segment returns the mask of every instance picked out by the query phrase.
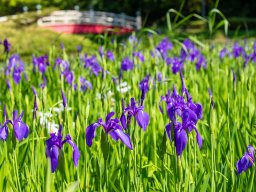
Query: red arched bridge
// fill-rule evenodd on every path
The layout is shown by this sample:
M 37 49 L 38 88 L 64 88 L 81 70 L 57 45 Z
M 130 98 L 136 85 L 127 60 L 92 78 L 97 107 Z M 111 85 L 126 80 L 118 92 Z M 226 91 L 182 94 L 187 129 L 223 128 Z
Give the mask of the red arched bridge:
M 53 30 L 57 32 L 66 33 L 75 33 L 79 34 L 84 33 L 95 33 L 93 34 L 109 32 L 121 34 L 129 33 L 133 31 L 141 29 L 141 17 L 138 13 L 136 17 L 128 16 L 122 13 L 120 14 L 89 10 L 91 11 L 81 11 L 69 10 L 65 11 L 55 11 L 50 15 L 42 18 L 38 20 L 38 25 L 44 28 Z

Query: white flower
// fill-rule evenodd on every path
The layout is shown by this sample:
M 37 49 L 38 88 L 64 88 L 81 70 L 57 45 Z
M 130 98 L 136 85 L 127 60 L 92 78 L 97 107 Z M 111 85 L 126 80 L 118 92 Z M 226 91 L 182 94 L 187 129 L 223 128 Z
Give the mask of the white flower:
M 48 122 L 47 124 L 47 128 L 49 133 L 53 133 L 57 134 L 58 133 L 59 125 L 54 122 Z
M 59 108 L 57 107 L 50 108 L 51 111 L 59 113 L 63 111 L 64 111 L 65 108 L 64 107 L 62 103 L 60 103 L 59 106 Z M 72 110 L 72 108 L 68 107 L 66 107 L 67 112 L 68 111 Z
M 121 93 L 125 93 L 127 92 L 131 89 L 130 85 L 127 84 L 127 82 L 122 82 L 122 84 L 121 82 L 119 86 L 118 84 L 116 88 L 117 90 L 118 91 Z

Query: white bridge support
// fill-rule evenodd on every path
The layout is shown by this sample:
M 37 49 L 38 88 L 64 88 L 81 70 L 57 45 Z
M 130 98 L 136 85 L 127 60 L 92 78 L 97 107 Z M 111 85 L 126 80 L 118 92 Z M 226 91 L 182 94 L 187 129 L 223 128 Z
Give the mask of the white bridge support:
M 136 17 L 134 17 L 125 15 L 124 13 L 118 14 L 107 12 L 89 10 L 89 11 L 64 10 L 63 10 L 59 11 L 57 11 L 53 12 L 50 16 L 42 17 L 42 18 L 38 20 L 38 25 L 41 26 L 47 26 L 65 24 L 93 24 L 106 26 L 121 27 L 125 27 L 133 30 L 137 30 L 141 29 L 141 17 L 139 13 L 138 12 Z

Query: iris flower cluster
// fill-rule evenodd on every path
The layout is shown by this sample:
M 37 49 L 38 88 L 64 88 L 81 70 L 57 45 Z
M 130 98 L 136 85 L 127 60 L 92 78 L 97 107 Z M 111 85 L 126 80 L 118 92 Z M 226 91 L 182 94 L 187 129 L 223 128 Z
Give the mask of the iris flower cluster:
M 172 73 L 175 74 L 184 68 L 184 60 L 182 58 L 176 57 L 172 57 L 174 58 L 167 58 L 166 60 L 166 64 L 169 65 L 171 64 L 172 65 L 171 69 L 172 67 Z
M 171 65 L 172 72 L 175 74 L 184 69 L 184 63 L 187 61 L 191 62 L 195 62 L 196 68 L 196 70 L 200 70 L 201 67 L 206 68 L 207 63 L 205 58 L 201 52 L 191 40 L 187 39 L 184 40 L 183 44 L 183 48 L 181 48 L 180 54 L 179 56 L 169 57 L 168 54 L 168 50 L 171 50 L 172 46 L 172 45 L 168 40 L 166 37 L 157 47 L 157 50 L 159 50 L 161 54 L 167 65 Z
M 85 54 L 83 59 L 84 63 L 84 68 L 89 68 L 94 75 L 97 76 L 98 76 L 101 71 L 102 71 L 102 67 L 99 64 L 95 55 L 94 55 L 90 57 L 86 54 Z
M 202 108 L 201 104 L 193 102 L 191 97 L 189 93 L 184 84 L 183 77 L 182 80 L 183 84 L 182 89 L 182 94 L 184 95 L 179 95 L 175 87 L 174 88 L 171 94 L 170 89 L 166 95 L 161 97 L 161 101 L 166 101 L 166 109 L 170 122 L 166 126 L 166 132 L 170 140 L 174 139 L 176 150 L 177 155 L 180 156 L 185 148 L 187 144 L 187 132 L 189 133 L 194 130 L 196 132 L 196 136 L 197 142 L 201 149 L 202 143 L 202 138 L 198 131 L 196 125 L 199 119 L 202 119 Z M 163 108 L 159 105 L 160 110 L 163 114 Z M 181 119 L 181 121 L 177 120 Z M 172 137 L 173 134 L 173 139 Z
M 134 52 L 133 55 L 133 57 L 137 57 L 141 62 L 144 62 L 145 61 L 144 56 L 141 52 Z
M 255 41 L 251 50 L 253 50 L 254 51 L 247 53 L 245 45 L 244 47 L 242 46 L 237 42 L 235 42 L 231 48 L 231 50 L 229 50 L 225 47 L 222 49 L 221 50 L 219 54 L 220 59 L 224 59 L 226 57 L 238 59 L 239 58 L 243 58 L 244 62 L 243 63 L 243 67 L 246 67 L 250 61 L 256 63 L 256 41 Z
M 57 69 L 55 68 L 58 67 L 62 70 L 60 71 L 63 71 L 67 68 L 69 67 L 69 63 L 66 61 L 58 57 L 58 58 L 55 59 L 55 63 L 54 64 L 53 69 Z
M 34 71 L 37 67 L 39 71 L 39 72 L 43 74 L 45 73 L 47 68 L 50 64 L 49 65 L 48 55 L 43 55 L 45 56 L 34 57 L 33 55 L 32 59 L 34 67 Z
M 108 50 L 106 53 L 107 59 L 111 61 L 114 61 L 115 58 L 113 52 Z M 99 49 L 99 54 L 101 57 L 102 58 L 103 58 L 105 54 L 103 49 L 101 45 Z
M 130 57 L 126 57 L 122 59 L 121 66 L 121 70 L 126 71 L 133 70 L 134 66 L 133 60 L 132 62 L 129 58 Z
M 159 44 L 158 44 L 156 48 L 160 53 L 163 59 L 166 60 L 168 56 L 168 51 L 170 51 L 173 47 L 172 43 L 171 43 L 167 37 L 163 39 L 162 40 Z
M 235 58 L 237 58 L 241 56 L 244 57 L 245 55 L 245 51 L 243 47 L 239 45 L 238 41 L 237 43 L 236 41 L 233 45 L 232 51 L 234 59 Z
M 183 61 L 187 60 L 191 62 L 195 62 L 196 64 L 196 70 L 200 70 L 201 67 L 206 68 L 207 63 L 205 58 L 201 52 L 195 45 L 191 40 L 187 39 L 185 39 L 183 43 L 184 47 L 185 45 L 186 51 L 183 47 L 181 50 L 180 57 Z

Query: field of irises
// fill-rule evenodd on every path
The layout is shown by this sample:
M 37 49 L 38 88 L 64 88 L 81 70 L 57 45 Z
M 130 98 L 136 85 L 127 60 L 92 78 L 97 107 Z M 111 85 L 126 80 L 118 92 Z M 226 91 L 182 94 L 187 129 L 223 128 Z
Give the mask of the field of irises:
M 49 52 L 33 54 L 31 49 L 31 61 L 25 61 L 13 49 L 15 42 L 10 42 L 5 38 L 1 43 L 1 48 L 0 103 L 1 112 L 0 121 L 0 191 L 156 191 L 256 191 L 255 180 L 254 148 L 256 144 L 256 91 L 255 87 L 256 43 L 251 40 L 232 41 L 222 44 L 201 42 L 195 39 L 175 39 L 151 33 L 137 36 L 133 34 L 126 40 L 121 42 L 108 36 L 102 40 L 94 54 L 87 54 L 87 50 L 78 45 L 76 54 L 67 54 L 64 43 L 58 47 L 49 45 Z

